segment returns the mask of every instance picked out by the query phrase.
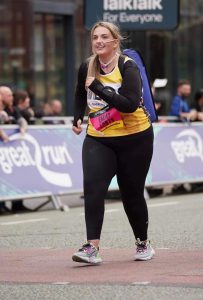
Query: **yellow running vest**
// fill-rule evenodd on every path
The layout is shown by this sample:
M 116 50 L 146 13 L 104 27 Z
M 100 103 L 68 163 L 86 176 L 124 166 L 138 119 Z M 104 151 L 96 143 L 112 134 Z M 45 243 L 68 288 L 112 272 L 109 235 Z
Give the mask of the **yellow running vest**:
M 88 123 L 87 134 L 93 136 L 100 137 L 105 136 L 103 137 L 108 137 L 123 136 L 140 132 L 145 130 L 150 127 L 151 123 L 143 107 L 140 107 L 132 113 L 120 113 L 123 121 L 124 125 L 123 127 L 119 127 L 113 126 L 106 129 L 101 132 L 96 130 L 92 125 L 88 117 Z M 104 86 L 109 86 L 113 88 L 117 93 L 122 83 L 122 77 L 118 67 L 118 64 L 111 73 L 103 75 L 99 74 L 97 78 Z M 88 89 L 87 94 L 87 103 L 90 110 L 89 113 L 96 112 L 108 104 Z

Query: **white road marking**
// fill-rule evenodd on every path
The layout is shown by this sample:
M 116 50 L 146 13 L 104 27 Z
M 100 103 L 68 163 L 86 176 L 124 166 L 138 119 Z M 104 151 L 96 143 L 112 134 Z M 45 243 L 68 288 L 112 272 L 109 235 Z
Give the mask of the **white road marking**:
M 107 213 L 109 213 L 121 211 L 121 209 L 108 209 L 104 211 Z
M 70 284 L 70 282 L 54 282 L 51 284 L 58 285 L 63 285 Z
M 151 208 L 156 207 L 160 207 L 165 206 L 176 205 L 180 203 L 177 201 L 172 201 L 174 202 L 169 202 L 157 203 L 147 204 L 147 206 Z M 107 209 L 106 208 L 105 213 L 108 213 L 119 212 L 123 210 L 120 208 L 116 209 Z M 84 216 L 84 212 L 79 214 L 80 216 Z
M 35 219 L 23 220 L 19 221 L 7 222 L 1 222 L 0 225 L 4 226 L 7 225 L 14 225 L 18 224 L 31 223 L 43 221 L 47 221 L 49 219 L 45 218 L 41 218 L 39 219 Z
M 169 250 L 171 248 L 161 247 L 159 248 L 155 248 L 158 250 Z
M 150 281 L 144 281 L 140 282 L 132 282 L 133 285 L 147 285 L 151 283 Z
M 176 205 L 180 202 L 175 201 L 177 202 L 174 201 L 172 202 L 166 202 L 160 203 L 148 204 L 148 207 L 158 207 L 165 206 Z
M 122 211 L 122 209 L 118 209 L 120 208 L 116 209 L 107 209 L 106 208 L 105 213 L 110 213 Z M 78 214 L 81 216 L 85 215 L 84 214 L 84 211 L 83 213 Z

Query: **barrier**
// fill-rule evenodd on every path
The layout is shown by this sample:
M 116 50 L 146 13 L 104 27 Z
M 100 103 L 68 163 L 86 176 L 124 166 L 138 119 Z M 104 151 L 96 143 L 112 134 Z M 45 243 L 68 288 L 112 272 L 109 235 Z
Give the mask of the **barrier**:
M 197 122 L 185 124 L 181 123 L 177 124 L 172 123 L 166 124 L 154 124 L 154 131 L 155 137 L 153 158 L 147 179 L 146 184 L 148 186 L 183 183 L 199 182 L 203 181 L 203 123 L 198 123 Z
M 35 125 L 29 127 L 24 137 L 18 133 L 18 127 L 14 125 L 2 127 L 10 137 L 10 141 L 7 143 L 0 142 L 0 201 L 12 200 L 21 198 L 25 199 L 37 196 L 42 196 L 47 195 L 57 209 L 63 207 L 58 196 L 65 193 L 77 193 L 82 191 L 82 177 L 81 154 L 81 146 L 85 135 L 85 131 L 79 136 L 74 135 L 71 129 L 71 125 L 45 125 L 41 126 Z
M 17 126 L 11 125 L 2 127 L 10 137 L 10 141 L 7 143 L 0 142 L 0 201 L 32 197 L 39 195 L 49 195 L 53 197 L 63 194 L 74 193 L 81 193 L 82 189 L 83 181 L 81 159 L 82 144 L 85 134 L 85 128 L 81 135 L 75 135 L 71 129 L 71 125 L 57 125 L 29 126 L 27 133 L 22 137 L 18 132 Z M 179 123 L 156 123 L 153 125 L 155 134 L 154 151 L 153 158 L 146 182 L 146 186 L 150 186 L 191 182 L 199 182 L 203 181 L 203 123 L 194 123 L 190 125 Z M 114 176 L 109 189 L 118 189 L 116 178 Z M 61 205 L 55 197 L 55 207 L 57 208 Z

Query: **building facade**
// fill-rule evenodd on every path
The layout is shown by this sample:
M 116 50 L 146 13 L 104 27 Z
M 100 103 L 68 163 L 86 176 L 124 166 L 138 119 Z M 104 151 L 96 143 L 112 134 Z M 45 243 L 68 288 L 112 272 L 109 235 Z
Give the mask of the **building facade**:
M 0 85 L 5 84 L 15 88 L 27 89 L 32 99 L 32 105 L 37 106 L 54 98 L 61 99 L 65 115 L 73 115 L 74 92 L 78 66 L 90 54 L 89 37 L 89 32 L 84 25 L 84 5 L 82 0 L 73 1 L 67 0 L 0 0 Z M 175 92 L 178 79 L 189 79 L 192 84 L 192 95 L 190 101 L 192 102 L 195 91 L 203 86 L 203 41 L 201 34 L 203 27 L 203 0 L 180 0 L 179 10 L 179 25 L 172 31 L 156 30 L 138 31 L 132 30 L 122 33 L 127 37 L 122 47 L 132 47 L 141 51 L 145 59 L 151 81 L 157 78 L 168 78 L 168 83 L 163 98 L 166 114 L 170 103 L 170 99 Z

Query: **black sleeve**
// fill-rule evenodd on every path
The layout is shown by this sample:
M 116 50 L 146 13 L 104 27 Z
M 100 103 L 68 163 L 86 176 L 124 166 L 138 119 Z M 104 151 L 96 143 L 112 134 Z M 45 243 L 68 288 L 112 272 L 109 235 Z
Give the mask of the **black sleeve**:
M 85 84 L 87 73 L 87 65 L 86 63 L 82 63 L 79 69 L 78 73 L 78 77 L 76 89 L 75 94 L 74 113 L 74 118 L 73 125 L 76 126 L 77 126 L 77 122 L 79 119 L 83 120 L 87 104 L 87 93 L 85 88 Z
M 12 114 L 15 120 L 16 121 L 18 121 L 21 117 L 22 119 L 22 115 L 20 109 L 16 106 L 14 106 L 13 109 L 13 114 Z
M 135 62 L 131 60 L 127 60 L 124 64 L 122 84 L 117 94 L 111 87 L 106 86 L 105 88 L 99 80 L 95 79 L 89 87 L 89 89 L 109 104 L 116 108 L 121 112 L 130 113 L 134 111 L 138 108 L 142 94 L 142 86 L 140 74 L 139 70 Z

